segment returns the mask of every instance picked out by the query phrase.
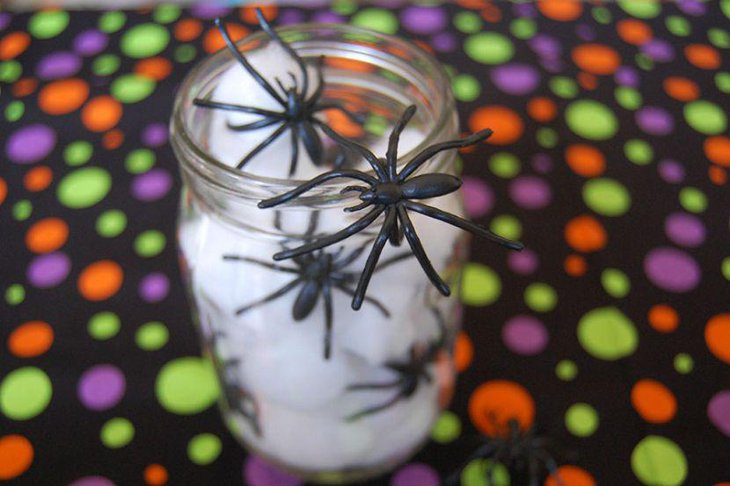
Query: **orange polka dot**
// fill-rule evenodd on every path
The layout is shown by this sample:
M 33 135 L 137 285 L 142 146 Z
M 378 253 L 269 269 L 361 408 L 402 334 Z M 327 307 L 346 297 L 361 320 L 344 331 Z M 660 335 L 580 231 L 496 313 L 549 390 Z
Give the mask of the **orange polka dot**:
M 104 134 L 102 141 L 102 146 L 107 150 L 113 150 L 121 146 L 124 140 L 124 135 L 122 131 L 118 129 L 114 129 Z
M 340 58 L 325 58 L 325 62 L 328 66 L 348 71 L 361 72 L 365 73 L 374 71 L 375 67 L 371 64 L 357 60 Z
M 713 136 L 706 139 L 703 146 L 706 157 L 711 161 L 721 166 L 730 167 L 730 138 L 723 136 Z
M 572 219 L 566 224 L 564 234 L 565 239 L 569 246 L 575 250 L 581 252 L 595 252 L 605 247 L 607 242 L 607 234 L 604 228 L 598 220 L 591 216 L 587 215 L 581 215 Z
M 658 304 L 651 307 L 648 313 L 648 320 L 653 329 L 659 332 L 668 333 L 675 331 L 679 325 L 680 319 L 679 315 L 675 309 L 668 305 L 664 304 Z
M 0 41 L 0 60 L 3 61 L 9 60 L 15 58 L 26 50 L 30 44 L 31 40 L 30 36 L 27 32 L 17 31 L 6 34 Z
M 517 113 L 508 107 L 499 105 L 491 105 L 478 108 L 471 115 L 469 119 L 469 127 L 472 132 L 476 132 L 488 128 L 492 129 L 494 133 L 486 142 L 491 144 L 500 145 L 505 145 L 510 144 L 518 140 L 523 133 L 524 129 L 523 121 Z
M 698 85 L 690 79 L 678 76 L 669 76 L 663 82 L 663 88 L 668 95 L 676 100 L 686 102 L 695 100 L 699 97 L 700 93 Z
M 454 360 L 456 369 L 459 373 L 465 371 L 470 365 L 473 359 L 474 353 L 474 349 L 472 341 L 468 335 L 462 331 L 457 334 L 454 346 Z
M 577 19 L 581 14 L 583 10 L 582 3 L 578 0 L 538 0 L 537 5 L 538 9 L 544 16 L 557 21 L 571 21 Z
M 34 450 L 30 441 L 21 435 L 13 434 L 0 437 L 0 480 L 8 480 L 16 478 L 26 471 L 32 464 L 34 456 Z
M 492 437 L 504 434 L 511 420 L 516 420 L 522 430 L 528 429 L 532 425 L 535 414 L 535 406 L 533 398 L 523 386 L 515 382 L 506 380 L 493 380 L 480 385 L 472 394 L 469 400 L 468 409 L 470 418 L 475 427 L 483 433 Z
M 82 296 L 91 301 L 101 301 L 109 298 L 118 292 L 123 282 L 124 275 L 122 269 L 116 262 L 108 260 L 103 260 L 94 263 L 86 267 L 81 273 L 78 279 L 77 287 Z
M 629 18 L 618 21 L 616 26 L 619 37 L 626 43 L 634 45 L 641 45 L 652 39 L 653 35 L 653 31 L 646 23 L 637 19 Z
M 87 102 L 81 113 L 81 119 L 86 128 L 94 132 L 100 132 L 108 130 L 114 127 L 119 121 L 123 112 L 122 104 L 112 97 L 107 95 L 102 95 L 94 98 Z
M 727 174 L 726 170 L 722 167 L 716 166 L 710 166 L 708 169 L 708 176 L 711 182 L 716 185 L 721 186 L 727 184 Z
M 555 118 L 557 114 L 557 108 L 555 103 L 547 97 L 537 97 L 529 100 L 527 107 L 527 111 L 530 117 L 539 122 L 547 122 Z
M 181 20 L 175 25 L 173 33 L 176 40 L 183 42 L 189 42 L 199 37 L 203 29 L 202 23 L 196 19 L 189 18 Z
M 27 190 L 31 192 L 38 192 L 47 188 L 53 180 L 53 173 L 49 167 L 42 165 L 33 168 L 26 173 L 23 180 L 24 185 Z
M 8 348 L 13 355 L 24 358 L 35 357 L 44 354 L 52 345 L 54 338 L 53 330 L 50 325 L 42 321 L 28 321 L 15 328 L 8 337 Z
M 719 359 L 730 364 L 730 313 L 719 314 L 711 318 L 708 322 L 705 328 L 705 340 L 709 350 Z
M 578 277 L 582 276 L 586 273 L 587 269 L 587 263 L 584 257 L 576 254 L 568 255 L 564 261 L 564 269 L 567 274 L 573 277 Z
M 487 5 L 489 0 L 456 0 L 456 3 L 460 6 L 469 9 L 475 10 L 483 8 Z
M 170 75 L 173 67 L 171 61 L 162 57 L 154 57 L 141 60 L 137 63 L 134 69 L 135 73 L 144 76 L 148 77 L 157 81 L 161 81 Z
M 66 222 L 59 218 L 50 217 L 38 221 L 30 227 L 25 236 L 25 243 L 29 250 L 36 253 L 47 253 L 56 250 L 65 244 L 68 238 L 69 230 Z
M 332 109 L 325 111 L 328 123 L 336 132 L 345 137 L 354 138 L 358 138 L 363 135 L 364 131 L 360 125 L 352 120 L 340 110 Z
M 52 115 L 59 115 L 69 113 L 78 109 L 87 100 L 89 93 L 89 86 L 87 82 L 83 80 L 75 78 L 70 78 L 51 82 L 41 89 L 38 95 L 38 106 L 46 113 Z
M 0 206 L 4 202 L 7 196 L 7 184 L 5 180 L 1 177 L 0 178 Z
M 593 146 L 585 144 L 574 144 L 568 146 L 565 151 L 565 160 L 569 167 L 577 174 L 587 178 L 599 176 L 604 172 L 606 164 L 605 158 L 601 151 Z
M 484 20 L 488 22 L 493 23 L 499 22 L 502 18 L 502 13 L 500 9 L 493 3 L 486 3 L 482 8 L 480 12 L 481 16 Z
M 677 408 L 677 402 L 673 393 L 664 385 L 656 380 L 648 379 L 642 379 L 633 386 L 631 392 L 631 402 L 634 408 L 641 417 L 646 421 L 650 423 L 665 423 L 673 419 L 676 414 Z
M 208 30 L 203 39 L 203 49 L 208 53 L 212 53 L 218 51 L 226 46 L 225 41 L 218 29 L 214 27 Z M 249 34 L 249 29 L 246 28 L 238 24 L 230 23 L 225 23 L 225 26 L 230 36 L 235 43 Z
M 594 75 L 590 73 L 584 72 L 580 72 L 577 76 L 577 81 L 581 87 L 587 90 L 595 90 L 598 86 L 598 78 Z
M 278 9 L 275 5 L 267 4 L 258 4 L 254 3 L 241 8 L 240 11 L 240 18 L 246 22 L 258 26 L 258 21 L 255 10 L 260 7 L 264 17 L 267 21 L 271 21 L 277 17 L 278 13 Z
M 690 63 L 699 68 L 710 70 L 718 69 L 721 64 L 721 60 L 719 52 L 714 47 L 703 44 L 690 44 L 684 48 L 685 56 Z
M 38 81 L 33 78 L 21 78 L 12 85 L 11 92 L 14 97 L 18 98 L 27 96 L 33 93 L 36 89 L 38 85 Z
M 556 473 L 548 476 L 545 482 L 545 486 L 596 486 L 596 482 L 593 476 L 586 470 L 580 467 L 572 465 L 563 465 L 558 468 Z
M 165 467 L 159 464 L 150 464 L 145 468 L 144 473 L 144 479 L 146 484 L 150 486 L 161 486 L 166 484 L 168 480 L 168 473 Z
M 574 48 L 571 55 L 574 62 L 579 68 L 586 72 L 598 75 L 605 75 L 612 74 L 617 70 L 621 63 L 621 59 L 616 50 L 611 47 L 601 44 L 589 43 L 580 45 Z

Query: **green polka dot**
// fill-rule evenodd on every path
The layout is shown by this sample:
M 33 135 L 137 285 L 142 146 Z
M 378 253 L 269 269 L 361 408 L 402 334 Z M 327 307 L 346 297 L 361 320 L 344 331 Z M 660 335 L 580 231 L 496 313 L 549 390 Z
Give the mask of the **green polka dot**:
M 595 178 L 587 181 L 584 185 L 582 193 L 585 204 L 594 211 L 599 214 L 606 216 L 616 217 L 625 214 L 631 206 L 631 197 L 627 189 L 620 183 L 614 179 L 606 178 Z
M 0 82 L 13 83 L 21 76 L 23 71 L 22 66 L 18 61 L 14 60 L 8 60 L 6 61 L 0 62 Z
M 638 139 L 630 139 L 624 146 L 624 154 L 631 162 L 637 165 L 646 165 L 652 162 L 654 155 L 653 148 L 648 142 Z
M 123 53 L 128 56 L 137 59 L 150 57 L 158 54 L 163 51 L 169 42 L 169 32 L 165 27 L 152 23 L 147 23 L 134 26 L 125 32 L 120 41 L 120 48 Z
M 576 403 L 569 407 L 565 415 L 565 425 L 569 432 L 578 437 L 588 437 L 594 434 L 599 424 L 599 418 L 595 408 L 586 403 Z
M 39 39 L 48 39 L 56 36 L 65 30 L 69 22 L 69 15 L 66 11 L 60 10 L 51 10 L 47 11 L 42 11 L 35 14 L 28 20 L 28 30 L 33 36 Z
M 169 332 L 165 324 L 161 322 L 154 321 L 143 324 L 137 331 L 135 335 L 135 341 L 138 347 L 147 351 L 154 351 L 160 349 L 168 342 L 169 336 Z
M 565 76 L 553 76 L 549 81 L 549 88 L 555 95 L 564 98 L 573 98 L 577 95 L 579 91 L 577 83 L 573 80 Z
M 126 16 L 123 12 L 117 11 L 112 11 L 104 13 L 100 17 L 98 23 L 99 29 L 107 33 L 111 33 L 116 32 L 124 26 L 126 22 Z
M 630 280 L 626 274 L 620 270 L 613 268 L 608 268 L 601 273 L 601 284 L 606 292 L 613 297 L 618 298 L 624 297 L 629 293 L 631 286 Z
M 92 64 L 92 71 L 99 76 L 108 76 L 116 72 L 119 68 L 121 62 L 118 56 L 111 54 L 103 54 L 95 59 Z
M 707 31 L 708 38 L 712 44 L 721 49 L 725 49 L 730 48 L 730 34 L 726 31 L 722 29 L 718 28 L 712 28 Z
M 134 249 L 138 256 L 148 258 L 158 255 L 166 246 L 166 239 L 163 233 L 157 230 L 148 230 L 139 234 L 134 241 Z
M 121 326 L 121 321 L 118 315 L 110 311 L 104 311 L 93 315 L 89 320 L 87 326 L 87 331 L 94 339 L 101 340 L 107 340 L 117 335 Z
M 648 55 L 642 52 L 635 55 L 635 61 L 638 67 L 646 71 L 652 70 L 654 66 L 654 62 L 652 58 Z
M 720 4 L 721 8 L 722 11 L 725 16 L 725 17 L 730 18 L 730 0 L 721 0 Z
M 149 171 L 154 166 L 156 159 L 155 153 L 149 149 L 143 148 L 141 149 L 136 149 L 129 153 L 125 159 L 125 169 L 129 172 L 135 174 L 140 174 Z
M 726 280 L 730 281 L 730 257 L 726 257 L 722 260 L 721 267 L 721 272 L 723 276 L 724 276 Z
M 536 282 L 529 285 L 525 290 L 524 295 L 524 299 L 527 306 L 536 312 L 547 312 L 553 310 L 557 304 L 558 300 L 558 296 L 555 290 L 548 284 L 540 282 Z
M 714 79 L 717 87 L 721 92 L 726 93 L 730 93 L 730 73 L 724 72 L 720 72 L 715 75 Z
M 708 203 L 706 195 L 701 190 L 694 187 L 686 187 L 681 189 L 679 195 L 679 200 L 682 207 L 686 210 L 693 213 L 702 213 L 707 209 Z
M 514 154 L 506 152 L 498 152 L 491 156 L 488 163 L 491 172 L 499 177 L 507 179 L 515 177 L 521 171 L 521 164 L 519 158 Z
M 117 417 L 109 420 L 103 425 L 100 434 L 101 442 L 107 447 L 113 449 L 117 449 L 125 446 L 133 440 L 135 433 L 135 429 L 133 425 L 127 418 Z
M 190 440 L 187 447 L 187 454 L 190 460 L 194 463 L 201 466 L 210 464 L 218 458 L 222 449 L 222 445 L 221 441 L 216 435 L 209 433 L 205 433 L 197 435 Z
M 659 15 L 661 11 L 661 4 L 656 0 L 618 0 L 618 4 L 621 8 L 623 10 L 630 15 L 638 18 L 645 19 L 653 18 Z
M 667 17 L 665 21 L 666 28 L 675 36 L 684 37 L 690 35 L 692 30 L 689 22 L 686 18 L 679 16 L 673 15 Z
M 639 108 L 642 104 L 643 100 L 641 94 L 635 89 L 628 87 L 623 86 L 616 88 L 614 96 L 618 104 L 625 109 L 633 111 Z
M 13 205 L 12 212 L 13 218 L 18 221 L 23 221 L 27 219 L 31 216 L 33 211 L 33 207 L 32 203 L 28 200 L 23 199 L 18 201 Z
M 170 4 L 164 4 L 159 6 L 154 10 L 153 14 L 153 18 L 156 22 L 166 24 L 173 22 L 179 18 L 181 14 L 181 10 L 178 6 Z
M 535 34 L 537 30 L 537 27 L 535 23 L 532 19 L 522 17 L 514 20 L 510 24 L 510 31 L 514 37 L 522 40 L 526 40 L 532 38 Z
M 115 79 L 110 88 L 110 92 L 115 98 L 121 102 L 129 104 L 139 102 L 146 98 L 154 91 L 156 84 L 155 80 L 149 77 L 136 74 L 126 74 Z
M 8 373 L 0 383 L 0 410 L 7 417 L 13 420 L 28 420 L 42 413 L 47 407 L 51 400 L 52 394 L 52 384 L 45 372 L 35 367 L 29 366 L 16 369 Z
M 618 122 L 614 113 L 604 105 L 596 101 L 585 99 L 572 102 L 566 109 L 565 115 L 568 126 L 572 131 L 578 135 L 590 140 L 605 140 L 609 139 L 615 135 L 618 129 Z
M 678 353 L 674 358 L 673 363 L 675 370 L 679 373 L 685 375 L 691 373 L 694 367 L 694 363 L 693 359 L 689 354 L 685 353 Z
M 461 11 L 456 14 L 453 19 L 453 24 L 459 31 L 470 34 L 478 32 L 482 29 L 483 22 L 479 15 L 473 12 L 467 11 Z
M 199 413 L 213 405 L 219 394 L 219 386 L 214 368 L 209 361 L 196 357 L 185 357 L 172 360 L 165 364 L 157 376 L 155 388 L 157 398 L 163 408 L 170 412 L 181 415 L 189 415 Z
M 615 307 L 602 307 L 590 311 L 583 316 L 578 323 L 577 334 L 581 346 L 591 355 L 596 358 L 611 361 L 617 360 L 633 354 L 638 345 L 638 334 L 633 322 Z
M 594 7 L 592 10 L 592 15 L 595 20 L 599 23 L 604 25 L 609 24 L 612 20 L 612 14 L 607 8 L 603 7 Z
M 10 101 L 5 110 L 5 117 L 8 122 L 13 122 L 17 121 L 22 118 L 25 111 L 25 107 L 22 101 L 18 100 Z
M 443 444 L 451 443 L 459 437 L 462 428 L 460 419 L 455 413 L 448 411 L 444 411 L 439 417 L 432 430 L 431 437 L 433 441 Z
M 108 193 L 111 187 L 111 175 L 105 170 L 98 167 L 85 167 L 74 171 L 65 176 L 60 182 L 57 189 L 57 196 L 59 200 L 64 206 L 75 209 L 87 208 L 92 206 L 104 199 Z
M 490 267 L 477 263 L 467 263 L 464 269 L 461 284 L 461 301 L 467 305 L 476 306 L 485 306 L 490 304 L 497 300 L 501 292 L 501 282 L 497 273 L 493 271 Z
M 540 127 L 536 133 L 536 139 L 538 143 L 541 147 L 548 148 L 552 148 L 556 146 L 559 141 L 558 134 L 554 129 L 547 127 Z
M 682 484 L 687 474 L 687 460 L 682 450 L 676 443 L 664 437 L 650 434 L 638 443 L 631 454 L 631 466 L 635 475 L 644 485 L 676 486 Z
M 490 224 L 490 230 L 495 233 L 507 239 L 516 240 L 520 238 L 522 233 L 522 226 L 518 219 L 510 215 L 501 215 L 494 217 Z
M 461 473 L 461 482 L 460 486 L 510 486 L 510 476 L 508 470 L 503 464 L 495 462 L 491 460 L 477 459 L 468 463 Z
M 365 8 L 353 16 L 351 21 L 353 25 L 389 34 L 395 34 L 398 30 L 399 24 L 396 16 L 389 10 L 382 8 Z
M 514 53 L 514 47 L 510 40 L 506 37 L 500 34 L 493 32 L 482 32 L 468 36 L 464 44 L 464 50 L 470 58 L 480 63 L 493 65 L 505 63 L 513 57 Z
M 93 145 L 87 141 L 80 140 L 71 143 L 64 149 L 63 156 L 67 164 L 71 166 L 79 166 L 85 164 L 90 159 L 93 154 Z
M 188 44 L 184 44 L 177 47 L 175 50 L 173 55 L 176 62 L 181 63 L 186 63 L 191 61 L 196 57 L 197 53 L 196 48 L 192 45 Z
M 468 102 L 473 101 L 479 97 L 481 90 L 481 85 L 475 77 L 467 74 L 459 74 L 452 79 L 452 89 L 457 100 L 464 102 Z
M 714 135 L 719 134 L 725 131 L 727 127 L 727 118 L 725 113 L 717 104 L 703 100 L 698 100 L 685 105 L 684 110 L 684 116 L 687 123 L 695 130 L 706 135 Z
M 25 288 L 20 284 L 15 283 L 8 286 L 5 292 L 4 297 L 7 304 L 13 306 L 18 305 L 24 301 L 25 297 Z
M 116 237 L 123 232 L 127 224 L 127 217 L 121 210 L 111 209 L 103 212 L 97 219 L 95 227 L 98 234 L 103 237 L 108 238 Z
M 555 370 L 556 376 L 560 379 L 564 381 L 571 381 L 575 379 L 578 373 L 578 369 L 576 364 L 572 360 L 564 359 L 557 363 Z
M 371 115 L 367 117 L 367 118 L 363 127 L 367 132 L 377 136 L 383 136 L 388 128 L 388 122 L 386 118 L 382 116 L 376 115 Z
M 358 5 L 356 0 L 334 0 L 332 3 L 331 9 L 336 13 L 343 15 L 349 15 L 353 13 L 358 9 Z

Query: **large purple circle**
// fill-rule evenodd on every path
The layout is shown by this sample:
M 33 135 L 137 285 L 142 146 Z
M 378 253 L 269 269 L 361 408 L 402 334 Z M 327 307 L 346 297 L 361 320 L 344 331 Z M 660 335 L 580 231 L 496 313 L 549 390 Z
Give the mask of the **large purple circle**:
M 644 259 L 644 271 L 651 282 L 658 287 L 669 292 L 680 293 L 691 291 L 698 285 L 701 279 L 701 271 L 699 265 L 690 255 L 683 251 L 673 248 L 663 247 L 651 250 Z
M 657 62 L 668 62 L 673 60 L 675 56 L 675 52 L 673 46 L 668 42 L 661 39 L 652 39 L 641 46 L 640 49 L 644 54 L 648 56 L 653 60 Z
M 685 175 L 685 168 L 678 162 L 671 159 L 664 159 L 658 165 L 658 171 L 660 176 L 665 182 L 673 184 L 681 183 L 684 179 Z
M 440 7 L 412 6 L 403 10 L 401 14 L 401 21 L 403 26 L 410 31 L 419 34 L 433 34 L 442 30 L 447 24 L 448 20 L 444 10 Z
M 540 80 L 540 76 L 537 70 L 530 65 L 517 63 L 514 63 L 496 67 L 490 72 L 490 78 L 497 88 L 506 93 L 516 95 L 525 95 L 535 90 L 539 84 Z
M 528 44 L 533 51 L 538 54 L 539 57 L 546 59 L 558 59 L 561 55 L 563 50 L 560 41 L 555 37 L 545 34 L 537 34 L 528 41 Z
M 535 272 L 539 266 L 539 260 L 537 254 L 533 251 L 529 249 L 525 249 L 519 252 L 509 252 L 507 258 L 509 268 L 515 273 L 522 275 L 528 275 Z
M 38 256 L 32 259 L 27 269 L 26 275 L 29 282 L 34 286 L 38 288 L 48 288 L 56 286 L 65 280 L 68 275 L 71 268 L 71 261 L 67 255 L 61 252 L 55 252 Z
M 652 135 L 667 135 L 673 132 L 674 128 L 674 120 L 671 114 L 663 108 L 652 106 L 645 106 L 637 111 L 635 115 L 636 122 L 640 129 L 646 133 Z
M 100 476 L 88 476 L 77 479 L 67 486 L 115 486 L 115 483 L 108 479 L 104 477 Z
M 91 29 L 80 32 L 75 38 L 73 44 L 74 50 L 83 56 L 92 56 L 98 54 L 106 48 L 109 40 L 107 34 L 104 33 L 96 29 Z
M 20 164 L 27 164 L 36 162 L 44 158 L 52 151 L 56 144 L 56 135 L 55 131 L 46 125 L 38 124 L 33 124 L 22 127 L 11 134 L 6 143 L 5 148 L 6 154 L 11 161 Z
M 126 381 L 124 375 L 117 367 L 110 365 L 97 365 L 85 371 L 80 378 L 77 388 L 77 394 L 79 399 L 83 405 L 92 410 L 99 411 L 106 410 L 113 407 L 119 403 L 125 392 L 126 386 Z
M 251 486 L 299 486 L 304 483 L 297 478 L 287 473 L 276 468 L 257 456 L 253 455 L 249 455 L 246 459 L 243 472 L 244 481 Z
M 535 176 L 528 175 L 526 176 L 521 176 L 513 180 L 510 184 L 509 190 L 511 198 L 519 205 L 524 208 L 533 210 L 543 208 L 549 204 L 552 198 L 552 192 L 547 182 L 540 178 Z
M 131 190 L 132 196 L 141 201 L 148 202 L 159 200 L 168 193 L 172 186 L 172 178 L 170 174 L 167 170 L 160 168 L 156 168 L 135 177 L 132 183 Z
M 702 221 L 697 217 L 688 213 L 678 212 L 668 216 L 665 221 L 664 228 L 667 235 L 675 244 L 686 247 L 696 247 L 704 243 L 706 236 L 706 230 Z
M 431 466 L 421 463 L 415 463 L 406 465 L 394 474 L 390 482 L 390 486 L 438 486 L 440 483 L 438 474 Z
M 464 203 L 466 212 L 470 218 L 475 219 L 484 216 L 490 212 L 494 204 L 495 198 L 492 190 L 483 180 L 469 176 L 462 177 L 463 182 L 462 189 L 464 197 Z
M 522 315 L 518 315 L 508 320 L 505 324 L 502 330 L 502 338 L 506 346 L 511 350 L 517 354 L 524 355 L 536 355 L 543 351 L 547 345 L 549 340 L 549 335 L 543 323 L 538 319 L 532 316 Z
M 73 52 L 67 51 L 58 51 L 45 56 L 37 63 L 35 72 L 39 78 L 47 80 L 62 78 L 71 76 L 78 72 L 82 64 L 81 58 Z
M 726 436 L 730 437 L 730 390 L 726 390 L 716 393 L 708 404 L 707 411 L 708 417 L 713 424 Z
M 703 2 L 695 0 L 678 0 L 678 6 L 681 11 L 686 14 L 694 16 L 699 16 L 704 15 L 707 9 L 706 5 Z
M 138 291 L 141 298 L 147 302 L 154 303 L 161 301 L 168 295 L 170 285 L 167 276 L 159 272 L 155 272 L 147 275 L 140 282 Z

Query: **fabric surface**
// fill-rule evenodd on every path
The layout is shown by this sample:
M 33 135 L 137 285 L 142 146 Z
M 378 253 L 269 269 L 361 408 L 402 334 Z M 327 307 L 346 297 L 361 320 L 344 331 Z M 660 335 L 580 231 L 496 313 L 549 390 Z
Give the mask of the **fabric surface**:
M 553 441 L 564 485 L 620 484 L 703 485 L 730 481 L 730 251 L 727 176 L 730 159 L 727 116 L 730 103 L 730 1 L 663 4 L 646 1 L 602 5 L 546 0 L 533 4 L 463 0 L 457 5 L 422 7 L 393 2 L 360 7 L 348 0 L 309 9 L 280 7 L 266 10 L 278 25 L 307 21 L 349 22 L 417 40 L 449 67 L 464 130 L 495 129 L 491 142 L 462 155 L 467 209 L 472 219 L 526 243 L 526 251 L 512 255 L 476 239 L 464 277 L 465 324 L 455 352 L 460 376 L 452 408 L 441 417 L 426 448 L 407 464 L 371 484 L 431 486 L 457 469 L 492 428 L 483 416 L 516 417 Z M 219 392 L 210 365 L 202 360 L 178 273 L 174 234 L 179 178 L 166 131 L 175 89 L 194 63 L 223 44 L 212 28 L 212 18 L 224 15 L 237 37 L 257 29 L 252 9 L 160 7 L 150 11 L 16 14 L 0 13 L 1 150 L 0 181 L 0 479 L 14 484 L 94 486 L 146 484 L 295 485 L 298 481 L 245 454 L 225 429 L 214 404 Z M 479 462 L 466 468 L 461 484 L 486 485 Z

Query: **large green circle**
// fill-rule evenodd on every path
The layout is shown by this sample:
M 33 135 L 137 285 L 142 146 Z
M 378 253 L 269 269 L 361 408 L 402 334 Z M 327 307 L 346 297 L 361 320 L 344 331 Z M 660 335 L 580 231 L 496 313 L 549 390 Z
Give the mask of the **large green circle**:
M 196 357 L 182 357 L 170 361 L 163 366 L 156 379 L 155 389 L 157 398 L 162 407 L 170 412 L 181 415 L 189 415 L 201 412 L 213 405 L 219 395 L 219 385 L 214 368 L 210 362 L 204 359 Z
M 594 178 L 585 182 L 582 193 L 583 199 L 587 206 L 597 213 L 606 216 L 616 217 L 624 214 L 631 208 L 631 197 L 625 186 L 616 180 L 608 178 Z
M 46 409 L 52 398 L 52 383 L 44 371 L 36 367 L 28 366 L 13 370 L 5 376 L 0 385 L 0 410 L 7 417 L 13 420 L 28 420 L 40 414 Z
M 687 473 L 687 459 L 681 448 L 671 440 L 661 436 L 650 435 L 638 442 L 631 455 L 631 466 L 634 473 L 643 484 L 648 485 L 676 486 L 684 483 Z
M 22 65 L 18 61 L 14 60 L 8 60 L 6 61 L 0 62 L 0 81 L 8 83 L 12 83 L 16 81 L 22 74 L 23 70 Z
M 476 306 L 485 306 L 490 304 L 497 300 L 501 292 L 501 282 L 497 273 L 489 267 L 485 265 L 477 263 L 468 263 L 464 269 L 461 285 L 461 301 L 467 305 Z
M 684 110 L 685 121 L 695 130 L 706 135 L 715 135 L 723 133 L 727 127 L 727 116 L 721 107 L 714 103 L 704 100 L 698 100 L 685 105 Z
M 514 54 L 514 47 L 511 41 L 506 37 L 501 34 L 494 32 L 482 32 L 468 36 L 464 44 L 464 50 L 470 58 L 480 63 L 492 65 L 501 64 L 510 60 Z
M 353 25 L 389 34 L 394 34 L 398 31 L 399 23 L 397 17 L 389 10 L 382 8 L 365 8 L 353 16 L 351 21 Z
M 638 18 L 645 19 L 653 18 L 659 15 L 662 8 L 658 0 L 618 0 L 618 3 L 622 10 L 623 10 L 630 15 Z
M 128 104 L 135 103 L 141 101 L 149 96 L 154 91 L 156 84 L 155 80 L 149 77 L 136 74 L 126 74 L 119 77 L 113 81 L 110 87 L 110 92 L 118 101 Z
M 580 343 L 586 352 L 599 359 L 610 361 L 618 360 L 633 354 L 638 345 L 638 333 L 633 322 L 615 307 L 602 307 L 587 312 L 579 321 L 577 328 L 577 335 Z
M 28 31 L 35 37 L 39 39 L 48 39 L 56 36 L 65 30 L 69 23 L 70 18 L 68 12 L 61 10 L 50 10 L 46 11 L 41 11 L 33 15 L 28 22 Z
M 442 412 L 432 430 L 431 435 L 432 440 L 439 443 L 444 444 L 450 443 L 457 439 L 461 433 L 462 427 L 461 422 L 458 415 L 450 411 Z
M 586 99 L 571 102 L 566 109 L 565 113 L 566 123 L 571 130 L 578 135 L 584 138 L 597 141 L 609 139 L 615 135 L 618 129 L 618 121 L 616 116 L 610 109 L 600 102 Z
M 66 175 L 60 182 L 57 189 L 57 196 L 59 200 L 64 206 L 75 209 L 87 208 L 96 204 L 105 198 L 111 188 L 112 180 L 110 174 L 106 170 L 99 167 L 86 167 L 76 170 Z
M 684 37 L 690 34 L 692 30 L 691 25 L 687 19 L 681 16 L 674 15 L 668 16 L 665 20 L 665 24 L 668 30 L 674 35 L 680 37 Z
M 478 32 L 481 30 L 483 23 L 482 19 L 475 12 L 467 11 L 462 11 L 455 14 L 453 18 L 453 24 L 459 31 L 470 34 Z
M 181 14 L 181 9 L 177 5 L 167 4 L 162 4 L 155 8 L 153 14 L 153 18 L 157 23 L 167 24 L 173 22 L 179 18 Z
M 108 448 L 117 449 L 125 446 L 131 442 L 135 434 L 135 429 L 133 425 L 127 418 L 117 417 L 109 420 L 103 425 L 100 434 L 100 438 L 103 444 Z
M 197 435 L 190 440 L 187 447 L 187 455 L 192 462 L 198 465 L 208 465 L 217 459 L 222 449 L 222 444 L 220 439 L 216 435 L 209 433 L 203 433 Z
M 126 16 L 123 12 L 119 11 L 112 11 L 102 14 L 99 18 L 98 25 L 100 30 L 107 33 L 111 33 L 116 32 L 122 28 L 126 22 Z
M 587 437 L 593 435 L 597 429 L 599 424 L 599 417 L 594 407 L 586 403 L 576 403 L 569 407 L 565 415 L 565 424 L 567 429 L 574 435 L 578 437 Z
M 169 42 L 170 35 L 168 30 L 164 27 L 160 25 L 152 23 L 145 23 L 133 27 L 125 32 L 120 41 L 120 49 L 126 55 L 133 58 L 144 58 L 153 56 L 158 54 L 165 49 Z

